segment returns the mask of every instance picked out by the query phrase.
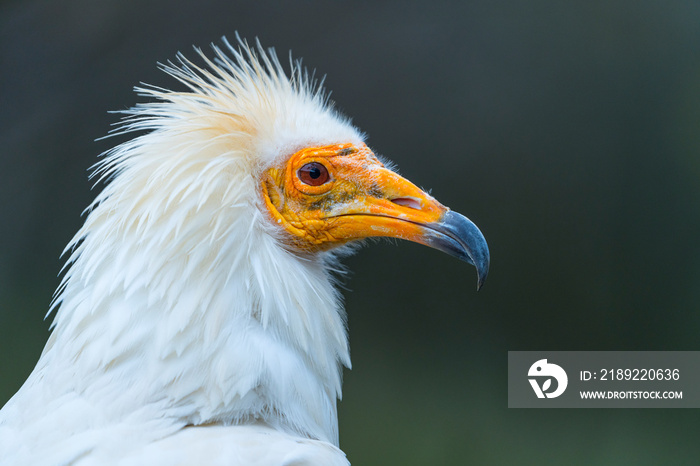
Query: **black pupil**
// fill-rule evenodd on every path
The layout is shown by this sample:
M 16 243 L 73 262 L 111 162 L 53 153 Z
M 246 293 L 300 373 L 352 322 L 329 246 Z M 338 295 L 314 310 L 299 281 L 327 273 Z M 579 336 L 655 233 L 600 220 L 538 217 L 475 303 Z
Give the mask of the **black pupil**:
M 316 179 L 320 177 L 321 175 L 321 171 L 317 166 L 313 166 L 308 169 L 308 173 L 309 175 L 312 179 Z

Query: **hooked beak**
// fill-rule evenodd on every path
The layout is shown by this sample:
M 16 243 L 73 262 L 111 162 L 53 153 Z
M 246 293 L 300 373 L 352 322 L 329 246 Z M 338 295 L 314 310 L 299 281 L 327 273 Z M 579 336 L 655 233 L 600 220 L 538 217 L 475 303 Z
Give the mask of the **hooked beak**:
M 485 238 L 477 226 L 466 217 L 449 209 L 444 215 L 442 220 L 434 223 L 424 224 L 425 232 L 419 242 L 425 245 L 441 251 L 475 266 L 477 273 L 477 290 L 481 289 L 488 274 L 490 262 L 489 250 Z
M 327 218 L 334 223 L 333 233 L 335 238 L 394 237 L 416 242 L 441 251 L 475 266 L 477 273 L 477 291 L 482 287 L 489 271 L 490 257 L 487 242 L 478 227 L 466 217 L 444 206 L 431 196 L 406 179 L 389 169 L 382 167 L 374 170 L 369 178 L 363 181 L 364 175 L 355 180 L 356 184 L 374 187 L 363 195 L 356 196 L 353 202 L 335 207 L 330 213 L 333 218 Z

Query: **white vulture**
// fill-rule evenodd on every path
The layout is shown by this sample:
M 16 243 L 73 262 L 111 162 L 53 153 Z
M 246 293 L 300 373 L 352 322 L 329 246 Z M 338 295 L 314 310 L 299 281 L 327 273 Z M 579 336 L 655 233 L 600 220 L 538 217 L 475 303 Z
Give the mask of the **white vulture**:
M 187 88 L 182 92 L 144 85 L 135 89 L 152 100 L 128 110 L 118 132 L 139 134 L 106 153 L 92 175 L 107 184 L 89 207 L 84 224 L 66 248 L 70 255 L 51 310 L 56 310 L 52 332 L 37 365 L 20 390 L 0 411 L 0 465 L 347 465 L 347 459 L 339 448 L 336 402 L 341 396 L 342 366 L 350 367 L 345 313 L 333 280 L 340 258 L 354 241 L 370 237 L 394 237 L 425 244 L 475 265 L 480 287 L 488 272 L 489 252 L 483 236 L 471 220 L 450 210 L 384 164 L 363 142 L 365 136 L 334 110 L 322 88 L 296 61 L 287 75 L 272 50 L 240 42 L 234 47 L 224 40 L 225 48 L 213 46 L 213 58 L 199 51 L 201 66 L 181 56 L 161 68 Z

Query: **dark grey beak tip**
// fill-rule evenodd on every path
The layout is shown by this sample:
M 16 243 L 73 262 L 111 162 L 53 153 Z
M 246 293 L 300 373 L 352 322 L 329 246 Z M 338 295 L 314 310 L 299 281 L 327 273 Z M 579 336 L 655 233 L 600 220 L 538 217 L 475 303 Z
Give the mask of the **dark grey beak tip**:
M 489 262 L 488 264 L 488 260 L 485 265 L 482 265 L 482 268 L 478 267 L 477 268 L 477 291 L 480 291 L 484 284 L 488 274 Z M 482 271 L 481 273 L 478 271 Z
M 482 254 L 475 254 L 476 257 L 471 258 L 474 265 L 477 271 L 477 291 L 480 291 L 483 286 L 485 282 L 489 272 L 490 262 L 490 256 L 487 244 L 485 240 L 482 235 L 483 244 L 482 249 Z
M 489 272 L 490 260 L 490 255 L 487 243 L 483 235 L 477 226 L 466 217 L 454 211 L 447 211 L 440 222 L 429 226 L 430 230 L 426 240 L 427 245 L 474 265 L 477 272 L 477 291 L 482 288 Z

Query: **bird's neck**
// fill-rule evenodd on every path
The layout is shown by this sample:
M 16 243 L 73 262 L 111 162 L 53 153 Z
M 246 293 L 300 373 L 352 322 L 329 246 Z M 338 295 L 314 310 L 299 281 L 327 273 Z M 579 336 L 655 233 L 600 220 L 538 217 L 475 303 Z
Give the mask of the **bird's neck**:
M 324 257 L 301 258 L 281 247 L 255 202 L 228 203 L 207 213 L 207 203 L 177 206 L 189 215 L 161 222 L 147 218 L 149 206 L 136 206 L 144 211 L 131 222 L 113 218 L 116 207 L 106 195 L 90 214 L 81 232 L 57 301 L 59 307 L 53 332 L 37 367 L 58 397 L 69 391 L 79 392 L 99 406 L 102 397 L 110 400 L 101 416 L 106 419 L 128 416 L 134 411 L 164 415 L 179 424 L 242 423 L 257 419 L 303 435 L 337 443 L 336 399 L 340 397 L 342 365 L 350 366 L 344 314 Z

